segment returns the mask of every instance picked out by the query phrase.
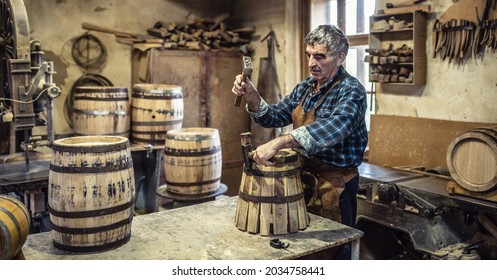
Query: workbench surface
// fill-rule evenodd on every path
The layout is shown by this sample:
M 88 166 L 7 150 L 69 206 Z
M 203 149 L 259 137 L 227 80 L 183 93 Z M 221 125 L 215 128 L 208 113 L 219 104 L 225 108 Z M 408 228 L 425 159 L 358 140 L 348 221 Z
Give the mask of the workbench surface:
M 29 235 L 27 240 L 22 249 L 26 259 L 49 260 L 77 259 L 106 260 L 254 260 L 293 259 L 301 257 L 352 241 L 353 258 L 357 258 L 359 249 L 359 239 L 363 236 L 363 232 L 322 217 L 310 214 L 310 225 L 304 230 L 292 234 L 273 236 L 262 236 L 241 231 L 234 225 L 234 218 L 238 197 L 222 197 L 216 200 L 175 209 L 162 211 L 134 217 L 132 223 L 131 238 L 129 242 L 112 250 L 95 253 L 85 254 L 65 252 L 53 247 L 51 232 L 46 232 Z M 282 242 L 291 244 L 287 249 L 278 249 L 271 247 L 269 241 L 274 238 L 279 238 Z

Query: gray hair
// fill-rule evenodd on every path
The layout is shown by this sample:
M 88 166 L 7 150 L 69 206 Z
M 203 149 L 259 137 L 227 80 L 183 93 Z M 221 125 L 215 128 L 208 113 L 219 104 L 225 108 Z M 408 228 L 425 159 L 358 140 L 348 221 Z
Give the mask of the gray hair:
M 334 56 L 338 56 L 342 51 L 346 55 L 348 54 L 349 44 L 348 39 L 340 29 L 333 25 L 320 25 L 309 33 L 308 33 L 304 39 L 304 43 L 307 45 L 321 44 L 325 44 L 329 52 Z

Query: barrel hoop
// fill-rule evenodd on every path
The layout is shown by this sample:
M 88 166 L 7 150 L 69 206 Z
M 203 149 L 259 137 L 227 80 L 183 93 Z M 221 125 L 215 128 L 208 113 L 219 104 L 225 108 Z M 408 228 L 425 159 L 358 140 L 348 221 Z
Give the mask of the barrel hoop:
M 131 236 L 131 233 L 130 233 L 122 239 L 109 243 L 103 245 L 93 246 L 74 246 L 66 245 L 59 243 L 54 240 L 53 243 L 54 247 L 65 251 L 83 253 L 99 251 L 103 251 L 121 246 L 129 241 Z
M 300 172 L 298 168 L 286 170 L 284 171 L 262 171 L 245 167 L 244 166 L 244 171 L 247 175 L 251 175 L 259 177 L 276 178 L 291 176 L 298 174 Z
M 112 136 L 120 136 L 124 134 L 129 134 L 130 132 L 130 130 L 124 130 L 126 131 L 111 133 L 105 133 L 105 135 Z M 88 136 L 101 135 L 99 134 L 88 134 L 78 133 L 74 133 L 75 136 Z
M 21 235 L 21 231 L 22 231 L 18 220 L 17 219 L 8 209 L 1 207 L 0 206 L 0 211 L 5 213 L 12 221 L 15 225 L 17 232 L 18 236 L 18 240 L 22 240 Z
M 94 166 L 60 166 L 50 163 L 49 170 L 59 173 L 82 173 L 86 174 L 90 173 L 113 172 L 124 170 L 128 169 L 133 167 L 133 160 L 119 161 L 117 165 L 111 164 L 113 165 L 104 165 L 103 163 L 100 165 L 94 164 Z
M 182 123 L 183 120 L 181 119 L 177 120 L 173 120 L 157 122 L 140 122 L 132 121 L 131 124 L 133 126 L 137 125 L 142 126 L 157 126 L 173 124 L 178 124 Z
M 96 210 L 86 211 L 69 212 L 65 211 L 60 211 L 53 209 L 49 204 L 48 207 L 49 213 L 54 216 L 64 218 L 82 218 L 99 217 L 99 216 L 111 214 L 130 209 L 134 212 L 132 207 L 134 203 L 134 197 L 130 201 L 124 204 L 113 207 Z
M 100 153 L 111 152 L 115 151 L 129 148 L 129 141 L 124 141 L 126 142 L 106 145 L 96 146 L 66 146 L 54 144 L 52 147 L 53 152 L 54 151 L 60 152 L 83 153 Z
M 149 135 L 164 135 L 166 134 L 168 130 L 154 131 L 144 131 L 133 129 L 132 132 L 133 133 Z M 164 140 L 166 139 L 162 139 L 160 140 Z
M 101 116 L 112 115 L 124 115 L 124 116 L 129 114 L 129 112 L 122 110 L 87 110 L 73 109 L 73 112 L 89 115 Z
M 258 196 L 250 195 L 241 191 L 240 191 L 238 195 L 243 200 L 251 202 L 262 203 L 283 203 L 294 202 L 300 200 L 304 198 L 304 194 L 303 192 L 296 194 L 288 196 L 282 196 L 278 195 L 272 196 Z
M 490 138 L 494 141 L 497 142 L 497 131 L 493 130 L 494 129 L 484 128 L 481 128 L 470 131 L 473 132 L 480 133 Z
M 206 135 L 201 135 L 187 136 L 181 135 L 183 136 L 171 135 L 173 134 L 169 135 L 169 134 L 165 137 L 170 140 L 185 141 L 197 141 L 214 139 L 218 138 L 219 135 L 218 134 Z
M 145 95 L 133 93 L 132 96 L 132 98 L 144 99 L 164 100 L 181 99 L 183 98 L 183 95 L 181 93 L 177 93 L 162 95 Z M 160 92 L 153 92 L 152 94 L 159 93 Z M 152 93 L 152 92 L 146 92 L 148 93 Z
M 0 206 L 0 211 L 5 213 L 12 221 L 15 225 L 17 232 L 18 241 L 22 243 L 21 229 L 19 224 L 15 216 L 6 209 L 1 207 Z M 8 245 L 13 243 L 12 238 L 10 231 L 3 222 L 0 222 L 0 228 L 1 228 L 3 232 L 5 232 L 7 236 L 2 236 L 6 239 L 5 242 L 0 242 L 0 243 L 4 243 L 7 244 L 7 248 L 9 248 L 9 246 Z M 12 249 L 17 250 L 17 248 L 10 248 Z
M 151 144 L 156 144 L 163 145 L 165 140 L 163 139 L 149 139 L 136 137 L 132 135 L 131 137 L 131 141 L 136 142 L 145 142 Z
M 171 182 L 166 180 L 166 184 L 172 186 L 184 187 L 193 186 L 205 185 L 215 183 L 220 181 L 220 177 L 216 178 L 211 180 L 199 182 Z
M 88 96 L 78 96 L 76 92 L 76 95 L 74 96 L 74 100 L 81 100 L 98 101 L 102 101 L 107 102 L 107 101 L 111 102 L 118 101 L 129 101 L 129 97 L 114 97 L 116 98 L 108 97 L 103 98 Z
M 0 198 L 3 198 L 18 206 L 19 209 L 23 212 L 24 216 L 28 222 L 29 225 L 30 223 L 31 217 L 24 203 L 17 199 L 8 195 L 0 195 Z
M 75 94 L 82 93 L 127 93 L 128 91 L 128 89 L 126 88 L 112 87 L 96 87 L 98 88 L 90 87 L 86 87 L 88 88 L 82 87 L 77 87 L 75 91 Z
M 74 228 L 64 227 L 56 225 L 52 222 L 51 223 L 52 229 L 60 233 L 67 234 L 90 234 L 99 233 L 116 229 L 121 227 L 132 223 L 133 216 L 133 212 L 132 215 L 127 218 L 115 223 L 103 226 L 98 227 L 84 228 Z
M 7 234 L 3 235 L 0 235 L 0 245 L 7 244 L 7 246 L 0 247 L 0 260 L 7 256 L 7 257 L 11 257 L 13 253 L 13 249 L 15 252 L 15 248 L 10 247 L 13 243 L 13 242 L 10 230 L 3 222 L 0 222 L 0 232 L 4 232 Z
M 181 150 L 167 148 L 167 146 L 164 150 L 164 154 L 170 156 L 190 157 L 194 157 L 210 155 L 215 154 L 221 151 L 221 147 L 220 146 L 216 146 L 211 149 L 207 150 L 197 151 L 190 151 L 186 152 Z

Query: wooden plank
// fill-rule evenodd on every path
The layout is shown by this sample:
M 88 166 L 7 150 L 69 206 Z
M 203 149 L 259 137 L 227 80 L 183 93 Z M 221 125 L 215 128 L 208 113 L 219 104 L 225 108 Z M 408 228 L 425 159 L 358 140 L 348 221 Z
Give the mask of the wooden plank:
M 288 204 L 288 232 L 293 233 L 297 232 L 299 229 L 299 224 L 298 217 L 299 219 L 298 206 L 298 200 L 293 202 L 286 203 Z M 298 182 L 295 180 L 297 180 L 296 176 L 291 176 L 293 177 L 285 177 L 284 180 L 284 185 L 286 186 L 285 191 L 285 196 L 290 196 L 294 195 L 298 193 L 297 186 Z
M 422 11 L 427 12 L 431 11 L 431 6 L 429 5 L 413 5 L 411 6 L 402 7 L 394 8 L 389 8 L 385 9 L 377 10 L 377 14 L 381 15 L 382 14 L 390 15 L 391 14 L 397 14 L 408 13 L 418 11 Z
M 260 230 L 260 234 L 263 236 L 269 236 L 270 234 L 271 224 L 273 219 L 272 218 L 272 204 L 270 203 L 261 203 Z M 270 182 L 267 182 L 268 178 L 267 180 L 261 180 L 261 196 L 272 196 L 274 195 L 272 183 L 272 179 Z
M 273 235 L 288 234 L 287 226 L 288 228 L 288 208 L 287 203 L 273 203 Z M 274 183 L 274 189 L 275 195 L 280 196 L 285 196 L 285 186 L 282 178 L 275 178 Z
M 380 165 L 394 166 L 417 165 L 424 166 L 429 169 L 439 166 L 447 169 L 446 155 L 448 150 L 449 145 L 455 137 L 473 128 L 492 125 L 488 123 L 462 122 L 408 117 L 381 115 L 371 115 L 371 129 L 369 137 L 369 152 L 368 159 L 369 163 Z
M 237 202 L 237 206 L 234 221 L 234 223 L 237 227 L 238 225 L 238 223 L 240 211 L 242 201 L 240 201 L 241 199 L 239 198 Z M 242 191 L 245 183 L 246 177 L 246 173 L 244 172 L 242 172 L 242 176 L 241 181 L 239 188 L 239 191 Z
M 249 202 L 248 205 L 248 220 L 247 231 L 251 233 L 259 233 L 260 218 L 260 203 L 256 202 Z M 260 196 L 261 190 L 260 185 L 256 182 L 250 186 L 249 194 L 255 196 Z
M 248 207 L 248 202 L 242 199 L 239 199 L 238 206 L 239 211 L 238 213 L 237 228 L 243 231 L 247 230 Z M 245 194 L 249 192 L 250 185 L 253 184 L 252 179 L 254 177 L 247 177 L 249 178 L 243 181 L 242 182 L 243 186 L 241 186 L 242 190 Z

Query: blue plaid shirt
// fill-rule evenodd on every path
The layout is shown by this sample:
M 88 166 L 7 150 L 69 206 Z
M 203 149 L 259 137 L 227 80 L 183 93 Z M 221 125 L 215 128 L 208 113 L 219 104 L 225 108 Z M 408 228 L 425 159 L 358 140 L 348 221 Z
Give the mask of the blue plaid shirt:
M 366 91 L 357 79 L 348 74 L 332 91 L 316 111 L 315 122 L 293 130 L 290 133 L 301 146 L 309 156 L 313 156 L 334 167 L 358 167 L 362 162 L 363 156 L 368 140 L 368 136 L 365 121 L 365 113 L 367 108 Z M 294 88 L 292 92 L 276 104 L 269 105 L 262 99 L 258 112 L 249 111 L 255 122 L 264 127 L 283 127 L 292 123 L 291 113 L 299 104 L 307 90 L 313 90 L 316 84 L 312 77 L 308 77 Z M 315 104 L 329 89 L 337 77 L 346 72 L 342 66 L 336 76 L 325 84 L 316 95 L 308 94 L 302 108 L 307 112 L 311 110 Z

